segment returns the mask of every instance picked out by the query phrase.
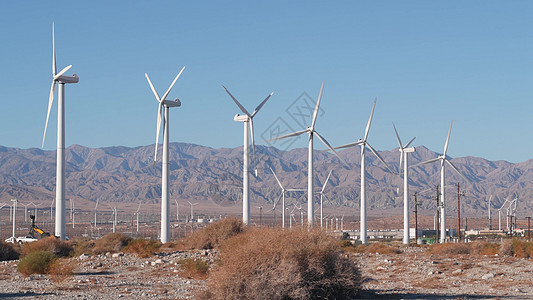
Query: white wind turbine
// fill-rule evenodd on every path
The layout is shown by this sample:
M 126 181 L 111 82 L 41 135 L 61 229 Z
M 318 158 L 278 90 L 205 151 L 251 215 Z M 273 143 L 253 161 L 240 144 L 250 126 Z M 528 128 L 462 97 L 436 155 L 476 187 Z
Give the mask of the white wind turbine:
M 332 171 L 331 169 L 323 185 L 321 190 L 319 192 L 315 192 L 315 193 L 320 195 L 320 227 L 323 228 L 323 198 L 326 198 L 331 205 L 333 205 L 329 199 L 325 194 L 324 191 L 326 187 L 330 177 L 332 173 Z
M 339 147 L 335 147 L 335 149 L 341 149 L 355 146 L 360 144 L 361 150 L 361 185 L 360 208 L 360 212 L 361 218 L 360 225 L 361 229 L 360 238 L 362 243 L 365 244 L 367 243 L 367 235 L 366 212 L 366 194 L 365 171 L 365 150 L 367 146 L 385 166 L 391 173 L 394 173 L 383 159 L 373 147 L 369 144 L 367 140 L 370 127 L 377 99 L 375 99 L 372 108 L 371 112 L 365 131 L 364 139 L 360 139 L 356 142 L 350 143 Z
M 255 109 L 251 115 L 227 89 L 224 85 L 223 87 L 239 108 L 245 115 L 236 114 L 234 117 L 234 121 L 239 122 L 243 122 L 244 126 L 243 160 L 243 223 L 247 226 L 250 222 L 249 190 L 249 137 L 251 132 L 252 150 L 253 154 L 254 172 L 257 177 L 257 171 L 255 163 L 255 148 L 254 135 L 253 118 L 273 94 L 273 92 L 268 95 Z
M 52 68 L 53 76 L 49 98 L 48 109 L 42 143 L 42 147 L 44 147 L 45 137 L 51 109 L 54 97 L 56 83 L 59 83 L 58 95 L 57 138 L 57 143 L 56 178 L 56 207 L 55 230 L 55 236 L 59 237 L 61 240 L 65 240 L 65 188 L 64 184 L 65 174 L 65 156 L 64 152 L 65 148 L 65 112 L 64 108 L 65 102 L 65 91 L 64 84 L 79 83 L 79 78 L 75 73 L 72 76 L 62 75 L 72 67 L 72 64 L 64 68 L 58 73 L 57 71 L 55 49 L 55 44 L 54 23 L 52 33 L 53 47 Z
M 282 192 L 279 198 L 275 201 L 274 206 L 272 210 L 275 210 L 276 207 L 280 200 L 281 200 L 282 204 L 282 228 L 285 228 L 285 207 L 286 209 L 285 202 L 285 194 L 288 192 L 301 192 L 306 190 L 304 189 L 285 189 L 285 188 L 281 183 L 279 179 L 276 174 L 272 168 L 270 168 L 270 169 L 274 176 L 278 184 L 282 190 Z
M 440 161 L 441 167 L 441 177 L 440 202 L 440 219 L 441 217 L 440 228 L 441 235 L 440 238 L 440 243 L 444 243 L 446 238 L 446 221 L 445 198 L 445 162 L 457 173 L 466 181 L 468 182 L 468 179 L 446 158 L 446 154 L 449 142 L 453 121 L 450 124 L 449 131 L 445 142 L 443 154 L 436 158 L 425 161 L 417 164 L 412 167 L 414 167 L 438 161 Z
M 305 133 L 309 133 L 308 150 L 308 187 L 307 191 L 308 197 L 308 213 L 307 217 L 308 221 L 308 226 L 311 227 L 313 226 L 314 216 L 314 203 L 313 178 L 314 180 L 313 171 L 313 138 L 315 134 L 326 146 L 329 150 L 333 152 L 340 161 L 348 167 L 347 163 L 343 160 L 331 146 L 315 129 L 316 120 L 318 115 L 319 107 L 321 99 L 324 86 L 324 82 L 322 82 L 321 88 L 319 94 L 316 105 L 314 110 L 311 124 L 308 128 L 285 135 L 270 140 L 268 141 L 272 141 L 301 135 Z
M 159 135 L 161 129 L 162 109 L 164 106 L 163 125 L 163 135 L 162 184 L 161 215 L 161 242 L 166 244 L 169 240 L 170 221 L 169 218 L 169 188 L 168 190 L 169 173 L 168 169 L 169 165 L 168 159 L 169 155 L 169 107 L 180 107 L 181 103 L 178 98 L 174 101 L 166 100 L 166 98 L 185 68 L 184 66 L 173 81 L 168 89 L 162 97 L 160 97 L 149 78 L 148 74 L 144 74 L 157 101 L 158 101 L 157 124 L 156 138 L 154 160 L 154 166 L 157 159 L 157 151 Z
M 401 140 L 394 124 L 393 123 L 393 127 L 395 131 L 399 146 L 399 150 L 401 154 L 400 157 L 399 170 L 401 170 L 403 163 L 404 171 L 404 183 L 403 187 L 404 197 L 404 225 L 403 240 L 403 244 L 409 244 L 409 195 L 408 172 L 408 154 L 415 152 L 415 147 L 409 147 L 411 143 L 415 140 L 415 136 L 410 142 L 405 145 L 402 144 Z
M 191 203 L 190 201 L 186 201 L 190 204 L 191 217 L 191 221 L 194 220 L 194 212 L 193 208 L 194 206 L 200 204 L 198 203 Z
M 139 203 L 137 211 L 135 212 L 136 216 L 136 232 L 138 235 L 139 229 L 139 215 L 142 202 L 142 199 Z

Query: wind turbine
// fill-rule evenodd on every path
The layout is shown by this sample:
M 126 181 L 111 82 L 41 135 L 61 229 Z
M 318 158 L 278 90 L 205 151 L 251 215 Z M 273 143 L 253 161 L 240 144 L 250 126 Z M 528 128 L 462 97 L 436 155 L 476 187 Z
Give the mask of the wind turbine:
M 141 205 L 142 203 L 142 199 L 139 203 L 137 211 L 135 212 L 136 216 L 136 231 L 138 235 L 139 229 L 139 214 Z
M 65 102 L 65 84 L 75 83 L 79 83 L 79 78 L 75 73 L 71 76 L 65 75 L 63 74 L 72 67 L 72 64 L 62 69 L 59 73 L 57 72 L 55 48 L 55 42 L 54 23 L 52 29 L 53 50 L 52 65 L 52 75 L 53 75 L 49 98 L 47 115 L 42 142 L 42 147 L 44 147 L 45 137 L 51 109 L 53 102 L 56 84 L 59 83 L 58 95 L 57 138 L 57 145 L 56 176 L 56 207 L 55 230 L 55 236 L 59 237 L 61 240 L 65 240 L 65 188 L 64 184 L 65 174 L 65 156 L 64 152 L 65 148 L 65 112 L 64 108 Z
M 169 218 L 169 191 L 168 187 L 169 173 L 168 169 L 169 165 L 168 159 L 169 155 L 169 107 L 180 107 L 181 103 L 178 98 L 174 101 L 166 100 L 166 98 L 185 68 L 184 66 L 175 78 L 170 86 L 163 96 L 164 97 L 160 97 L 149 78 L 148 74 L 144 74 L 157 101 L 158 101 L 157 124 L 156 138 L 154 160 L 154 166 L 157 159 L 157 151 L 159 135 L 161 128 L 161 124 L 162 108 L 164 107 L 163 123 L 164 121 L 163 136 L 162 183 L 161 215 L 161 242 L 166 244 L 169 240 L 170 221 Z
M 191 220 L 195 220 L 194 219 L 193 207 L 198 204 L 200 203 L 191 203 L 190 201 L 186 201 L 190 204 L 191 216 Z
M 255 177 L 257 173 L 255 157 L 255 148 L 254 135 L 253 118 L 273 94 L 273 92 L 268 95 L 255 109 L 251 115 L 227 89 L 224 85 L 223 87 L 225 90 L 244 114 L 244 115 L 235 114 L 234 121 L 239 122 L 243 122 L 244 128 L 243 160 L 243 223 L 247 226 L 250 222 L 249 190 L 249 135 L 250 137 L 249 129 L 251 132 L 251 136 L 254 168 Z
M 492 230 L 492 226 L 491 211 L 491 203 L 492 195 L 490 195 L 488 202 L 488 216 L 489 226 L 489 230 Z
M 11 200 L 13 203 L 12 220 L 13 221 L 12 232 L 13 241 L 15 244 L 16 240 L 16 211 L 17 207 L 18 199 L 14 198 L 16 199 L 11 199 Z
M 325 197 L 331 205 L 333 205 L 329 200 L 329 198 L 325 195 L 324 191 L 331 175 L 332 174 L 332 170 L 331 169 L 322 187 L 321 191 L 317 192 L 316 193 L 320 195 L 320 227 L 323 228 L 323 198 Z
M 324 86 L 324 81 L 322 83 L 317 101 L 313 114 L 311 125 L 308 128 L 285 135 L 270 140 L 268 141 L 272 141 L 301 135 L 305 133 L 309 133 L 308 148 L 308 187 L 307 191 L 308 197 L 308 213 L 307 217 L 308 221 L 308 226 L 311 227 L 313 226 L 314 216 L 314 204 L 313 197 L 314 199 L 313 182 L 313 140 L 314 134 L 320 139 L 322 143 L 326 145 L 329 150 L 332 151 L 339 160 L 348 167 L 347 163 L 339 156 L 335 150 L 315 129 L 316 120 L 318 115 L 319 107 L 321 99 Z
M 99 201 L 99 199 L 97 198 L 95 206 L 94 217 L 94 224 L 96 228 L 97 225 L 97 209 Z
M 398 141 L 400 154 L 400 161 L 399 167 L 400 171 L 403 163 L 404 168 L 404 185 L 403 189 L 404 195 L 404 225 L 403 240 L 403 244 L 409 244 L 409 195 L 408 172 L 408 154 L 416 151 L 414 147 L 409 147 L 411 143 L 415 140 L 415 136 L 410 142 L 405 145 L 402 144 L 401 140 L 393 122 L 393 126 Z
M 355 146 L 360 145 L 361 149 L 361 193 L 360 208 L 361 220 L 360 224 L 361 230 L 360 237 L 362 244 L 367 244 L 367 235 L 366 212 L 366 194 L 365 171 L 365 150 L 367 146 L 385 166 L 391 173 L 394 173 L 383 159 L 373 147 L 369 144 L 367 140 L 370 127 L 377 99 L 375 99 L 372 108 L 370 116 L 365 130 L 364 139 L 360 139 L 356 142 L 351 143 L 341 146 L 334 148 L 337 149 L 341 149 Z
M 469 182 L 467 178 L 446 158 L 446 154 L 449 142 L 453 121 L 450 124 L 449 131 L 445 142 L 443 154 L 436 158 L 425 161 L 417 164 L 412 167 L 416 167 L 421 165 L 435 162 L 440 160 L 441 168 L 441 180 L 440 199 L 440 207 L 441 211 L 440 214 L 441 218 L 440 227 L 441 234 L 440 239 L 440 243 L 444 243 L 446 238 L 446 222 L 445 199 L 445 162 L 457 173 L 466 181 Z
M 270 169 L 274 176 L 278 184 L 282 190 L 282 192 L 279 198 L 275 201 L 274 206 L 272 210 L 276 210 L 275 209 L 280 200 L 282 201 L 282 228 L 285 228 L 285 194 L 288 192 L 298 192 L 305 191 L 305 189 L 285 189 L 283 185 L 281 183 L 279 179 L 272 168 L 270 168 Z

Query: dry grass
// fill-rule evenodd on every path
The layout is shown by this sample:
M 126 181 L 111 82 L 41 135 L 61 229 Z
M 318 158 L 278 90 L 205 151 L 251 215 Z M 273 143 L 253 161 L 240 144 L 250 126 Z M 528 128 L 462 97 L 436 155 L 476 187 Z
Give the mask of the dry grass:
M 519 258 L 528 258 L 533 257 L 533 243 L 518 239 L 513 239 L 512 242 L 513 256 Z
M 69 259 L 57 259 L 52 263 L 48 272 L 51 276 L 51 279 L 56 283 L 61 283 L 74 275 L 74 270 L 77 264 L 75 260 Z
M 442 256 L 453 255 L 470 254 L 471 252 L 471 246 L 465 243 L 444 243 L 442 244 L 432 244 L 428 249 L 430 253 L 435 255 Z
M 25 256 L 26 257 L 21 258 L 17 266 L 17 270 L 24 276 L 28 276 L 32 274 L 45 274 L 49 272 L 51 266 L 57 258 L 54 254 L 49 251 L 34 251 Z
M 179 263 L 182 270 L 180 274 L 183 277 L 188 278 L 201 279 L 206 279 L 208 275 L 209 265 L 204 261 L 200 259 L 182 259 Z
M 334 239 L 325 235 L 322 231 L 316 230 L 309 231 L 299 230 L 284 231 L 280 229 L 250 229 L 226 241 L 221 248 L 219 263 L 211 270 L 208 282 L 208 291 L 198 296 L 202 299 L 315 299 L 319 298 L 336 299 L 351 299 L 356 298 L 361 288 L 361 274 L 355 262 L 345 257 Z
M 129 242 L 126 247 L 122 248 L 126 252 L 135 254 L 139 257 L 146 258 L 151 256 L 163 245 L 158 241 L 150 239 L 148 240 L 141 238 L 137 238 L 139 239 L 134 239 Z
M 226 218 L 211 224 L 195 232 L 191 235 L 182 240 L 180 240 L 176 246 L 176 248 L 184 250 L 199 249 L 210 249 L 218 247 L 226 240 L 244 231 L 244 227 L 242 221 L 239 219 L 231 217 L 232 218 Z
M 6 242 L 0 241 L 0 261 L 13 260 L 17 259 L 20 257 L 20 253 L 16 250 L 14 245 Z
M 121 251 L 123 247 L 127 245 L 132 238 L 128 237 L 121 233 L 112 233 L 107 235 L 102 238 L 95 241 L 92 251 L 95 254 L 104 254 L 108 252 L 117 252 Z
M 47 251 L 53 253 L 57 257 L 68 257 L 73 253 L 73 249 L 72 245 L 68 242 L 62 241 L 58 239 L 54 238 L 45 238 L 35 242 L 27 243 L 22 246 L 22 257 L 29 255 L 31 253 L 41 251 Z
M 344 250 L 360 253 L 367 253 L 388 254 L 398 254 L 402 253 L 402 250 L 396 246 L 378 242 L 374 243 L 373 243 L 366 245 L 360 245 L 352 249 L 349 247 L 343 247 Z
M 513 254 L 513 248 L 512 241 L 507 239 L 505 241 L 504 239 L 500 245 L 498 252 L 499 255 L 510 256 L 514 255 Z

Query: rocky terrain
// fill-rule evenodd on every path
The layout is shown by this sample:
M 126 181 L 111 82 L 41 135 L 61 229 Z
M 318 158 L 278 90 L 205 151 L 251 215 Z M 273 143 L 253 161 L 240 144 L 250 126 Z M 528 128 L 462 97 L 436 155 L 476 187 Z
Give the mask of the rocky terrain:
M 489 256 L 453 256 L 439 257 L 427 253 L 426 248 L 412 247 L 403 249 L 402 253 L 396 254 L 364 253 L 366 254 L 348 253 L 360 266 L 364 281 L 364 291 L 361 298 L 402 299 L 527 299 L 533 296 L 533 265 L 530 260 L 509 257 Z M 83 255 L 72 259 L 72 263 L 77 265 L 74 275 L 59 283 L 53 281 L 46 275 L 21 276 L 16 270 L 17 261 L 0 262 L 0 298 L 47 299 L 144 299 L 148 298 L 161 299 L 194 299 L 195 292 L 205 287 L 205 281 L 182 277 L 177 262 L 184 258 L 193 258 L 202 259 L 212 264 L 217 255 L 215 251 L 193 251 L 160 253 L 150 258 L 142 259 L 130 254 L 119 253 L 94 256 Z
M 67 198 L 76 200 L 78 207 L 93 208 L 97 198 L 102 202 L 138 203 L 141 199 L 144 204 L 159 203 L 161 163 L 153 163 L 153 146 L 92 148 L 74 145 L 66 149 L 66 189 Z M 215 149 L 198 145 L 179 143 L 170 143 L 170 194 L 173 199 L 178 199 L 185 204 L 187 200 L 198 202 L 214 211 L 218 208 L 234 208 L 238 213 L 242 194 L 242 147 Z M 493 214 L 500 207 L 506 197 L 518 196 L 519 217 L 530 209 L 533 195 L 533 160 L 515 164 L 503 161 L 491 161 L 475 157 L 461 157 L 450 160 L 471 182 L 464 182 L 451 168 L 447 168 L 447 210 L 452 214 L 457 210 L 456 183 L 461 181 L 461 190 L 466 190 L 466 196 L 462 198 L 463 215 L 487 215 L 488 196 L 493 194 L 492 203 Z M 48 207 L 55 194 L 55 151 L 45 151 L 38 149 L 19 149 L 0 146 L 0 202 L 8 202 L 15 196 L 23 202 L 42 202 L 41 208 Z M 279 196 L 280 190 L 271 172 L 270 166 L 276 171 L 286 188 L 301 188 L 307 186 L 307 149 L 280 150 L 274 147 L 256 147 L 258 176 L 250 181 L 252 205 L 272 204 Z M 315 166 L 317 190 L 322 186 L 329 171 L 334 170 L 325 191 L 334 206 L 358 209 L 360 188 L 360 148 L 351 148 L 339 152 L 340 156 L 348 162 L 350 168 L 345 168 L 334 155 L 326 152 L 315 151 Z M 383 214 L 401 209 L 403 202 L 400 178 L 386 169 L 374 155 L 367 155 L 367 197 L 369 212 L 378 211 Z M 435 193 L 434 188 L 440 181 L 440 165 L 428 164 L 421 167 L 412 168 L 410 174 L 411 193 L 419 192 L 420 212 L 432 213 L 436 204 L 430 199 Z M 440 154 L 418 145 L 416 152 L 409 156 L 411 164 L 436 157 Z M 398 149 L 379 152 L 394 172 L 398 171 Z M 303 194 L 288 193 L 288 202 L 303 201 Z

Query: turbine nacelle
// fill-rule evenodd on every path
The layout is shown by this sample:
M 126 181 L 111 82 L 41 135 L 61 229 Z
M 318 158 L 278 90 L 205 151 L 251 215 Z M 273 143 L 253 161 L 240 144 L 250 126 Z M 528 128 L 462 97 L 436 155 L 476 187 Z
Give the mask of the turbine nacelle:
M 180 100 L 176 98 L 175 100 L 165 100 L 163 101 L 163 105 L 167 107 L 180 107 L 181 105 L 181 104 Z
M 401 152 L 408 153 L 412 153 L 416 151 L 415 147 L 408 147 L 410 148 L 406 148 L 400 149 Z
M 77 83 L 79 82 L 79 78 L 77 74 L 73 74 L 72 76 L 64 75 L 62 75 L 56 78 L 53 79 L 57 80 L 60 83 L 68 84 L 71 83 Z
M 239 122 L 248 122 L 250 119 L 251 118 L 247 115 L 243 115 L 237 114 L 234 116 L 234 121 Z

